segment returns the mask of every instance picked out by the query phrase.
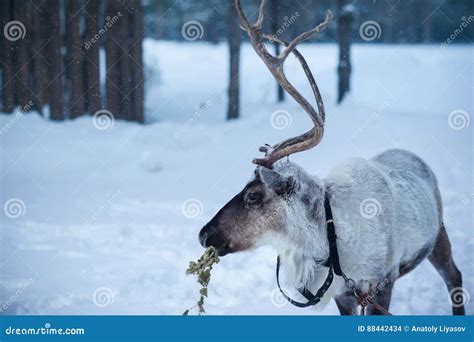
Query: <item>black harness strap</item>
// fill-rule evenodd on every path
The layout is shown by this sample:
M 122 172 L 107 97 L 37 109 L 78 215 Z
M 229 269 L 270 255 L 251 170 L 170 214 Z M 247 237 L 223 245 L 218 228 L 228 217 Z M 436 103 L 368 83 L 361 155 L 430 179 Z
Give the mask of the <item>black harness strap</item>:
M 345 280 L 346 278 L 340 267 L 339 258 L 337 247 L 337 234 L 336 236 L 332 212 L 327 194 L 326 193 L 324 202 L 326 218 L 327 231 L 329 246 L 329 257 L 325 264 L 325 266 L 329 268 L 328 275 L 325 281 L 314 296 L 306 287 L 297 289 L 301 295 L 305 297 L 308 301 L 305 303 L 298 302 L 290 298 L 282 289 L 279 282 L 280 256 L 277 257 L 276 274 L 276 278 L 278 287 L 283 296 L 293 305 L 302 308 L 315 305 L 320 302 L 322 298 L 329 288 L 332 283 L 334 276 L 334 272 L 336 275 L 343 276 Z
M 276 273 L 277 283 L 280 291 L 285 298 L 293 305 L 302 308 L 318 304 L 331 285 L 334 277 L 333 273 L 342 277 L 348 287 L 352 289 L 359 302 L 361 309 L 361 315 L 365 314 L 365 308 L 368 304 L 372 304 L 377 309 L 384 315 L 392 315 L 389 311 L 374 301 L 372 297 L 367 295 L 358 290 L 353 279 L 347 277 L 341 268 L 337 246 L 337 237 L 331 208 L 328 196 L 326 193 L 324 203 L 326 219 L 327 234 L 329 245 L 329 257 L 324 266 L 328 267 L 329 269 L 328 275 L 325 281 L 314 296 L 306 287 L 298 288 L 299 293 L 309 301 L 305 303 L 298 302 L 293 300 L 281 289 L 279 280 L 280 260 L 279 255 L 277 258 Z
M 290 298 L 282 289 L 280 285 L 279 278 L 280 262 L 280 258 L 278 255 L 277 260 L 276 272 L 277 284 L 281 293 L 289 302 L 295 306 L 302 308 L 315 305 L 320 302 L 320 301 L 326 292 L 329 288 L 333 280 L 334 274 L 333 276 L 333 271 L 332 267 L 329 268 L 329 272 L 325 282 L 317 292 L 315 296 L 307 289 L 305 288 L 297 290 L 309 301 L 305 303 L 298 302 Z
M 325 210 L 327 230 L 327 234 L 329 245 L 329 260 L 325 263 L 333 267 L 336 275 L 343 276 L 343 273 L 340 264 L 339 260 L 339 256 L 337 246 L 337 236 L 335 231 L 335 227 L 331 207 L 329 201 L 328 195 L 326 193 L 324 203 Z

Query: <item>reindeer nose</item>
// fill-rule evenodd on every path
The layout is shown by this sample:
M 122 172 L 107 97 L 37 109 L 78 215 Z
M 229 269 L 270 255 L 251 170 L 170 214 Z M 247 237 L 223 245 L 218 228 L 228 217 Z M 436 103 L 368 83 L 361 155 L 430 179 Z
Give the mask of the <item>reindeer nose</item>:
M 208 233 L 206 229 L 204 228 L 200 230 L 199 237 L 199 241 L 202 246 L 206 248 L 207 248 L 206 242 L 207 240 Z
M 199 234 L 199 240 L 202 246 L 206 248 L 212 246 L 218 249 L 226 246 L 227 243 L 225 239 L 218 232 L 216 227 L 209 224 L 208 224 L 202 228 Z

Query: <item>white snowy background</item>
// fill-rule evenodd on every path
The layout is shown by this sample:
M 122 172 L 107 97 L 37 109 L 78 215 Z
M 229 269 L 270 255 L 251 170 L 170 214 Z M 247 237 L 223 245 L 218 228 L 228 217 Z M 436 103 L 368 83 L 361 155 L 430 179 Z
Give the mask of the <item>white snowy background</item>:
M 146 109 L 148 125 L 117 121 L 98 130 L 90 116 L 60 123 L 48 121 L 35 114 L 0 115 L 1 172 L 0 185 L 1 214 L 0 305 L 1 314 L 180 314 L 196 301 L 198 287 L 195 279 L 184 274 L 189 261 L 201 255 L 203 250 L 197 239 L 198 231 L 231 197 L 242 189 L 252 172 L 251 159 L 259 155 L 258 146 L 301 133 L 311 125 L 305 113 L 291 99 L 278 105 L 275 100 L 275 82 L 249 45 L 243 45 L 241 71 L 241 120 L 225 122 L 228 49 L 225 44 L 159 42 L 147 39 L 144 48 L 147 77 Z M 417 153 L 429 163 L 438 178 L 443 198 L 447 230 L 453 245 L 454 257 L 464 276 L 464 286 L 471 294 L 474 290 L 473 255 L 473 147 L 472 140 L 473 48 L 468 46 L 354 45 L 353 50 L 353 73 L 351 93 L 341 106 L 335 106 L 337 47 L 332 44 L 302 45 L 301 50 L 316 75 L 327 109 L 327 128 L 322 144 L 311 151 L 291 156 L 311 173 L 324 177 L 338 162 L 353 156 L 370 157 L 389 148 L 403 148 Z M 333 302 L 322 311 L 294 308 L 276 296 L 274 271 L 276 254 L 269 246 L 257 250 L 227 256 L 214 268 L 206 307 L 208 314 L 339 314 Z M 452 314 L 445 284 L 430 264 L 425 260 L 417 269 L 396 283 L 391 308 L 393 314 Z M 286 67 L 287 76 L 309 97 L 310 89 L 296 61 L 290 59 Z M 271 114 L 280 109 L 289 113 L 281 123 L 284 129 L 275 129 Z M 467 305 L 468 314 L 474 312 L 471 300 Z

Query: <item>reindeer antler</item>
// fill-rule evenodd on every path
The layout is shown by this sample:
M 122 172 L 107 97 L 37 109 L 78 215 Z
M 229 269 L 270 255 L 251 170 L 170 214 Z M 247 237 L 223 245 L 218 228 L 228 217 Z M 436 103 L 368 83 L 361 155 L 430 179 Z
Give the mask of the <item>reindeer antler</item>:
M 266 153 L 265 157 L 254 159 L 253 163 L 271 168 L 274 162 L 291 154 L 309 149 L 317 145 L 322 139 L 324 132 L 325 115 L 324 106 L 320 93 L 314 78 L 303 56 L 296 50 L 296 46 L 300 43 L 311 38 L 314 34 L 323 32 L 329 25 L 332 19 L 332 15 L 331 11 L 327 10 L 325 20 L 312 29 L 299 35 L 289 43 L 275 36 L 266 35 L 262 33 L 263 25 L 265 0 L 261 0 L 259 10 L 258 20 L 251 24 L 243 12 L 241 5 L 240 0 L 234 0 L 240 20 L 242 29 L 246 31 L 249 37 L 250 41 L 256 52 L 263 61 L 282 88 L 293 97 L 298 104 L 305 110 L 312 120 L 314 127 L 305 133 L 295 137 L 287 139 L 271 147 L 267 145 L 260 147 L 260 151 Z M 293 53 L 299 61 L 307 77 L 310 84 L 318 107 L 318 111 L 300 94 L 288 80 L 285 75 L 283 69 L 283 64 L 290 53 Z M 264 44 L 265 40 L 276 42 L 285 46 L 285 48 L 278 56 L 274 56 L 268 52 Z

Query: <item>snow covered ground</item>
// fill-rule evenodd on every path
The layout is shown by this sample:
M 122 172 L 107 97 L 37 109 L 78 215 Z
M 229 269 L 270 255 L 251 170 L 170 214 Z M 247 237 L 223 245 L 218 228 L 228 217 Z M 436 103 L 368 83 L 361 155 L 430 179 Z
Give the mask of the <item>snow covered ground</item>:
M 179 314 L 195 302 L 197 289 L 195 278 L 183 275 L 188 263 L 203 253 L 197 239 L 198 231 L 224 203 L 242 188 L 252 173 L 251 159 L 259 155 L 257 148 L 263 143 L 273 143 L 307 129 L 310 121 L 293 101 L 275 104 L 275 82 L 249 46 L 244 46 L 242 53 L 242 120 L 226 122 L 227 47 L 223 45 L 145 41 L 145 60 L 153 78 L 147 84 L 147 113 L 150 126 L 116 121 L 109 129 L 97 129 L 89 116 L 59 124 L 44 120 L 35 114 L 0 115 L 1 168 L 0 199 L 4 209 L 1 214 L 0 308 L 3 314 Z M 353 53 L 353 90 L 342 106 L 336 106 L 336 45 L 305 45 L 301 49 L 315 73 L 327 107 L 327 129 L 322 144 L 312 151 L 291 157 L 312 173 L 324 177 L 335 164 L 351 156 L 370 157 L 388 148 L 399 147 L 416 152 L 429 163 L 438 177 L 443 198 L 447 229 L 453 245 L 455 259 L 464 275 L 464 285 L 469 292 L 474 292 L 473 251 L 473 154 L 472 127 L 468 122 L 473 111 L 473 48 L 467 47 L 355 45 Z M 213 271 L 207 309 L 210 314 L 338 314 L 334 302 L 320 312 L 292 307 L 276 296 L 274 272 L 276 254 L 269 246 L 255 251 L 226 256 Z M 391 311 L 395 314 L 451 314 L 446 288 L 433 267 L 426 261 L 395 285 Z M 309 88 L 297 63 L 290 59 L 285 72 L 309 97 Z M 272 124 L 271 115 L 283 109 L 282 120 Z M 474 305 L 469 301 L 467 311 L 474 314 Z

